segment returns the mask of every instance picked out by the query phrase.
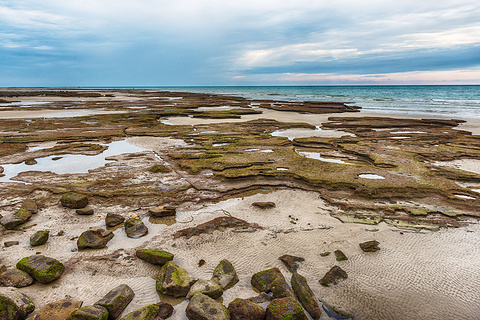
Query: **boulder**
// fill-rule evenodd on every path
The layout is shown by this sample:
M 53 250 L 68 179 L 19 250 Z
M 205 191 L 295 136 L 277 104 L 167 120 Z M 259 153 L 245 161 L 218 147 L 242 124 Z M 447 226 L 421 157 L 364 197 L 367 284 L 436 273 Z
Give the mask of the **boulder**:
M 98 305 L 94 305 L 92 306 L 88 306 L 82 307 L 73 312 L 67 319 L 68 320 L 108 320 L 108 310 L 103 307 Z
M 129 313 L 120 319 L 123 320 L 154 320 L 156 319 L 159 312 L 160 308 L 158 304 L 151 304 Z
M 266 320 L 282 320 L 286 319 L 297 320 L 308 320 L 303 310 L 301 305 L 294 299 L 289 297 L 284 297 L 286 298 L 276 299 L 272 300 L 266 309 Z
M 375 240 L 371 241 L 369 241 L 362 243 L 359 244 L 361 248 L 364 252 L 375 252 L 381 249 L 379 247 L 379 242 Z
M 254 202 L 253 201 L 252 206 L 262 209 L 268 209 L 276 207 L 276 204 L 273 202 Z
M 298 264 L 299 262 L 303 262 L 305 260 L 304 258 L 291 255 L 284 255 L 278 258 L 280 259 L 285 265 L 290 272 L 296 272 L 298 268 Z
M 77 242 L 78 249 L 80 250 L 88 248 L 98 249 L 100 248 L 104 248 L 109 241 L 115 236 L 111 231 L 107 231 L 103 229 L 97 229 L 95 230 L 88 230 L 82 233 L 78 239 Z
M 339 283 L 340 280 L 347 279 L 348 277 L 347 273 L 342 269 L 338 266 L 335 266 L 330 269 L 320 281 L 320 284 L 327 287 L 331 285 L 335 285 Z
M 224 291 L 234 286 L 239 280 L 236 271 L 233 266 L 228 260 L 224 259 L 217 265 L 215 269 L 213 274 L 212 279 L 217 279 L 220 285 L 221 285 Z
M 271 283 L 270 287 L 270 291 L 273 293 L 273 297 L 276 299 L 279 298 L 290 297 L 294 299 L 296 299 L 295 293 L 294 292 L 290 287 L 284 278 L 277 278 Z
M 258 295 L 253 297 L 248 298 L 247 300 L 258 304 L 259 303 L 269 302 L 273 300 L 274 299 L 273 296 L 270 295 L 264 292 L 262 292 Z
M 31 212 L 26 210 L 26 209 L 21 208 L 15 212 L 14 215 L 21 219 L 24 222 L 26 222 L 31 218 L 32 214 Z
M 22 320 L 26 318 L 30 313 L 34 311 L 35 306 L 31 299 L 27 296 L 16 289 L 12 287 L 0 287 L 0 320 Z
M 174 235 L 174 238 L 185 237 L 186 239 L 203 234 L 210 234 L 217 231 L 224 231 L 228 229 L 232 229 L 236 231 L 243 232 L 253 232 L 253 231 L 262 229 L 264 228 L 254 223 L 248 223 L 247 221 L 232 217 L 218 217 L 214 219 L 199 225 L 177 231 Z
M 237 298 L 231 302 L 228 306 L 228 310 L 230 311 L 230 320 L 263 320 L 265 316 L 265 310 L 259 305 L 251 301 L 245 299 Z
M 6 271 L 0 274 L 0 284 L 2 284 L 5 286 L 10 287 L 14 287 L 19 288 L 28 286 L 32 284 L 33 282 L 33 278 L 27 273 L 19 269 L 15 268 Z
M 186 309 L 186 315 L 189 320 L 230 320 L 230 313 L 228 309 L 221 303 L 213 299 L 208 296 L 201 293 L 196 293 L 192 298 L 189 303 Z
M 33 316 L 28 320 L 64 320 L 68 318 L 73 312 L 82 306 L 83 302 L 81 301 L 70 299 L 64 299 L 58 301 L 52 302 L 47 304 L 43 307 Z
M 163 250 L 145 249 L 140 249 L 136 250 L 136 256 L 141 259 L 152 264 L 158 265 L 162 265 L 162 266 L 168 262 L 173 260 L 174 256 L 173 254 Z
M 138 238 L 144 236 L 148 234 L 148 229 L 144 224 L 139 218 L 138 216 L 132 216 L 127 219 L 124 226 L 125 228 L 125 232 L 129 238 Z
M 34 278 L 37 281 L 41 283 L 49 283 L 56 280 L 61 277 L 63 273 L 65 268 L 63 264 L 59 261 L 53 258 L 48 257 L 41 255 L 32 255 L 32 256 L 21 259 L 16 265 L 17 268 L 24 271 Z
M 31 246 L 37 246 L 45 244 L 48 240 L 49 236 L 49 231 L 45 230 L 41 230 L 39 231 L 38 231 L 30 237 L 30 242 Z
M 176 215 L 176 208 L 172 206 L 168 205 L 164 205 L 166 206 L 161 206 L 150 208 L 148 211 L 149 214 L 156 217 L 161 217 L 172 216 Z
M 198 279 L 190 275 L 185 269 L 181 268 L 176 264 L 172 261 L 168 261 L 162 268 L 156 278 L 156 290 L 160 293 L 176 297 L 185 297 L 188 293 L 191 287 Z
M 67 192 L 61 197 L 60 201 L 63 206 L 69 208 L 76 209 L 80 209 L 86 207 L 88 204 L 88 199 L 86 195 L 81 194 L 74 192 Z
M 314 320 L 320 319 L 321 313 L 321 309 L 318 303 L 317 304 L 317 299 L 312 291 L 304 277 L 297 273 L 293 273 L 291 280 L 292 286 L 298 300 L 306 311 L 307 311 Z
M 19 226 L 24 223 L 28 221 L 32 215 L 30 212 L 22 208 L 18 210 L 13 214 L 9 214 L 5 216 L 3 216 L 0 220 L 0 224 L 4 226 L 6 228 L 4 229 L 12 230 L 16 229 Z
M 347 256 L 340 250 L 336 250 L 335 252 L 334 250 L 334 253 L 336 257 L 336 261 L 343 261 L 348 260 Z
M 19 245 L 19 241 L 7 241 L 5 242 L 4 243 L 4 247 L 11 247 L 15 245 Z
M 85 207 L 86 208 L 76 209 L 76 214 L 81 215 L 93 215 L 94 213 L 94 212 L 93 208 L 89 208 Z
M 160 307 L 158 315 L 159 318 L 163 318 L 165 319 L 170 317 L 173 313 L 174 309 L 172 305 L 168 303 L 162 302 L 160 302 L 156 304 Z
M 21 208 L 22 208 L 28 211 L 33 214 L 36 214 L 38 211 L 38 207 L 36 203 L 33 199 L 25 199 L 22 204 Z
M 111 213 L 107 213 L 107 215 L 105 219 L 106 226 L 109 227 L 113 227 L 118 225 L 124 222 L 125 220 L 126 219 L 122 216 L 118 214 Z
M 5 265 L 1 263 L 0 264 L 0 274 L 6 271 L 7 271 L 7 269 Z
M 186 297 L 187 299 L 191 299 L 197 292 L 200 292 L 214 299 L 219 298 L 223 293 L 223 289 L 221 285 L 219 284 L 218 280 L 214 279 L 215 280 L 199 280 L 192 285 Z
M 283 275 L 278 268 L 271 268 L 273 269 L 269 269 L 262 271 L 261 271 L 253 275 L 251 279 L 251 285 L 256 289 L 261 292 L 270 292 L 271 284 L 278 278 L 286 280 L 285 279 Z
M 101 306 L 107 309 L 109 314 L 108 319 L 113 320 L 117 318 L 124 311 L 127 306 L 132 300 L 134 296 L 133 290 L 126 284 L 122 284 L 113 289 L 109 292 L 104 297 L 94 304 Z

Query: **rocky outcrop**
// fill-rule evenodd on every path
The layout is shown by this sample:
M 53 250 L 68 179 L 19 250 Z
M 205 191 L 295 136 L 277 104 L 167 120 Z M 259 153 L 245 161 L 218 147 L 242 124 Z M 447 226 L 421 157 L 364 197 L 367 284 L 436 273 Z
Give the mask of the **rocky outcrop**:
M 82 307 L 73 312 L 67 319 L 68 320 L 108 320 L 108 310 L 103 307 L 98 305 L 94 305 L 92 306 L 88 306 Z
M 34 312 L 35 306 L 31 299 L 27 296 L 16 289 L 12 287 L 0 287 L 0 319 L 5 320 L 22 320 L 26 318 L 29 313 Z
M 33 278 L 27 273 L 19 269 L 15 268 L 6 271 L 0 274 L 0 284 L 2 284 L 5 286 L 10 287 L 14 287 L 19 288 L 28 286 L 32 284 L 33 282 Z
M 79 250 L 90 248 L 97 249 L 104 248 L 109 241 L 115 236 L 111 231 L 107 231 L 103 229 L 98 229 L 96 230 L 88 230 L 84 232 L 80 236 L 77 241 L 77 245 Z
M 221 285 L 224 291 L 234 286 L 239 280 L 236 271 L 233 266 L 228 260 L 224 259 L 217 265 L 215 269 L 213 274 L 212 279 L 217 279 L 220 285 Z
M 80 209 L 86 207 L 88 204 L 88 199 L 86 195 L 81 194 L 74 192 L 67 192 L 61 197 L 60 201 L 63 206 L 69 208 L 76 209 Z
M 65 268 L 63 264 L 59 261 L 53 258 L 48 257 L 41 255 L 33 255 L 33 256 L 22 258 L 16 265 L 17 268 L 26 272 L 37 281 L 41 283 L 49 283 L 56 280 L 61 277 L 63 273 Z
M 304 277 L 297 273 L 292 273 L 291 283 L 294 291 L 298 300 L 306 311 L 307 311 L 314 320 L 320 319 L 321 313 L 321 309 L 318 303 L 317 304 L 317 299 L 312 291 Z
M 128 304 L 133 300 L 134 294 L 133 290 L 126 284 L 122 284 L 113 289 L 109 292 L 101 299 L 97 302 L 95 304 L 103 307 L 108 310 L 109 315 L 107 319 L 113 320 L 117 318 L 124 311 Z
M 281 260 L 285 265 L 290 272 L 296 272 L 298 268 L 300 262 L 302 262 L 305 260 L 304 258 L 290 255 L 284 255 L 278 258 Z
M 306 316 L 301 305 L 294 299 L 289 297 L 284 298 L 272 300 L 266 309 L 266 320 L 282 320 L 286 319 L 297 320 L 307 320 Z
M 47 304 L 38 311 L 35 315 L 27 320 L 64 320 L 68 318 L 73 312 L 82 306 L 83 302 L 78 300 L 70 299 L 65 299 L 53 302 Z
M 251 301 L 245 299 L 237 298 L 231 302 L 228 306 L 228 310 L 230 311 L 230 316 L 231 320 L 263 320 L 265 317 L 265 310 L 259 305 Z
M 263 228 L 256 224 L 251 224 L 243 220 L 237 218 L 231 217 L 219 217 L 212 220 L 194 227 L 189 228 L 177 231 L 174 235 L 174 238 L 184 237 L 188 239 L 194 236 L 197 236 L 206 233 L 212 233 L 215 231 L 224 231 L 227 229 L 232 229 L 240 231 L 254 231 Z
M 348 277 L 347 273 L 342 269 L 338 266 L 335 266 L 330 269 L 320 281 L 320 285 L 328 287 L 329 286 L 338 284 L 340 280 L 347 279 Z
M 230 315 L 228 309 L 221 303 L 201 293 L 198 293 L 193 296 L 188 305 L 186 309 L 186 314 L 189 320 L 230 320 Z
M 48 241 L 49 235 L 49 231 L 47 230 L 40 230 L 38 231 L 30 237 L 30 245 L 33 246 L 39 246 L 44 244 Z
M 159 265 L 163 266 L 165 264 L 169 261 L 173 260 L 174 256 L 173 254 L 163 250 L 145 249 L 140 249 L 136 250 L 136 256 L 141 259 L 152 264 Z
M 186 297 L 187 299 L 191 299 L 195 294 L 199 292 L 204 294 L 214 299 L 216 299 L 223 295 L 223 289 L 221 285 L 219 284 L 218 280 L 214 279 L 215 280 L 199 280 L 192 285 Z
M 148 212 L 151 216 L 160 217 L 172 216 L 176 215 L 176 209 L 174 206 L 166 205 L 165 206 L 161 206 L 155 207 L 149 209 Z
M 359 245 L 364 252 L 375 252 L 379 250 L 380 250 L 379 243 L 378 241 L 374 240 L 373 241 L 369 241 L 362 243 L 359 244 Z
M 132 216 L 127 219 L 124 226 L 125 228 L 125 232 L 129 238 L 138 238 L 144 236 L 148 234 L 148 229 L 144 224 L 139 218 L 138 216 Z
M 176 297 L 185 297 L 188 293 L 191 287 L 198 279 L 190 275 L 185 269 L 181 268 L 175 263 L 173 261 L 169 261 L 162 267 L 159 273 L 156 278 L 156 290 L 160 293 Z
M 261 271 L 253 275 L 251 279 L 251 285 L 256 289 L 261 292 L 270 292 L 271 286 L 273 282 L 277 279 L 281 279 L 285 280 L 284 276 L 283 275 L 278 268 L 271 268 L 273 269 L 269 269 L 262 271 Z
M 113 227 L 118 225 L 124 222 L 125 220 L 126 219 L 122 216 L 118 214 L 111 213 L 107 213 L 105 220 L 106 226 L 109 227 Z

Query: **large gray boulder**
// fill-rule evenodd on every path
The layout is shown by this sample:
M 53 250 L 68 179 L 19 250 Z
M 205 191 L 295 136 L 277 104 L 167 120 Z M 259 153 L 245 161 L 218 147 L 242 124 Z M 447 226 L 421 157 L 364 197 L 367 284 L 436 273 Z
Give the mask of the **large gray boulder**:
M 228 260 L 224 259 L 218 264 L 214 271 L 212 279 L 217 279 L 220 284 L 224 290 L 226 290 L 234 286 L 239 280 L 236 271 L 233 266 Z
M 41 255 L 31 255 L 33 256 L 26 257 L 20 260 L 16 265 L 17 268 L 26 272 L 37 281 L 41 283 L 49 283 L 56 280 L 61 277 L 65 269 L 64 265 L 59 261 L 53 258 L 48 257 Z
M 92 305 L 94 306 L 88 306 L 82 307 L 73 312 L 67 319 L 68 320 L 108 320 L 108 313 L 107 309 L 101 306 L 97 305 Z
M 191 299 L 197 292 L 200 292 L 214 299 L 219 298 L 223 293 L 223 289 L 216 279 L 212 279 L 214 280 L 199 280 L 192 285 L 186 297 L 187 299 Z
M 35 306 L 31 299 L 27 296 L 16 289 L 12 287 L 0 287 L 0 320 L 22 320 L 26 318 L 30 313 L 34 311 Z
M 108 319 L 113 320 L 117 318 L 124 311 L 127 306 L 132 300 L 134 296 L 133 290 L 126 284 L 122 284 L 113 289 L 109 292 L 101 299 L 94 305 L 99 305 L 107 309 L 109 314 Z
M 125 232 L 129 238 L 138 238 L 144 236 L 148 234 L 148 229 L 145 225 L 139 218 L 140 217 L 134 216 L 136 217 L 131 217 L 126 220 L 124 225 L 125 229 Z
M 192 298 L 189 303 L 186 309 L 186 315 L 189 320 L 230 320 L 230 313 L 228 309 L 221 303 L 213 299 L 208 296 L 201 293 L 196 293 Z
M 15 268 L 8 270 L 0 274 L 0 284 L 2 284 L 5 286 L 10 287 L 14 287 L 19 288 L 28 286 L 32 284 L 34 280 L 33 279 L 29 274 L 19 269 Z
M 282 320 L 286 319 L 295 320 L 307 320 L 306 316 L 301 305 L 294 299 L 289 297 L 279 299 L 275 299 L 271 301 L 266 310 L 266 320 Z
M 111 231 L 109 231 L 102 229 L 98 229 L 94 230 L 87 230 L 81 234 L 77 241 L 77 245 L 79 250 L 90 248 L 97 249 L 104 248 L 109 241 L 115 236 Z
M 169 261 L 162 267 L 159 273 L 156 278 L 156 290 L 160 293 L 176 297 L 185 297 L 188 293 L 191 287 L 198 279 L 190 275 L 185 269 L 181 268 L 175 263 L 173 261 Z
M 88 200 L 87 196 L 79 193 L 73 192 L 67 192 L 61 197 L 60 201 L 63 206 L 69 208 L 76 209 L 80 209 L 86 207 L 88 204 Z
M 265 317 L 265 310 L 259 305 L 251 301 L 244 299 L 238 298 L 229 303 L 228 309 L 230 313 L 231 320 L 263 320 Z
M 303 308 L 307 311 L 314 320 L 320 319 L 321 313 L 321 309 L 317 301 L 318 301 L 313 292 L 309 286 L 305 278 L 297 273 L 293 273 L 292 276 L 291 281 L 293 289 L 297 297 L 298 301 L 302 304 Z

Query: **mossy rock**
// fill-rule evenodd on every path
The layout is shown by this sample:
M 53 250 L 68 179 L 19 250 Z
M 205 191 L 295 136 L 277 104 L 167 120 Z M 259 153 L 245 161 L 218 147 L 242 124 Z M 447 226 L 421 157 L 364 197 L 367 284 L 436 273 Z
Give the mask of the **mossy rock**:
M 221 303 L 215 300 L 204 294 L 200 293 L 196 293 L 192 298 L 189 303 L 186 309 L 186 314 L 189 320 L 230 320 L 230 313 L 228 309 Z
M 30 237 L 30 245 L 33 246 L 39 246 L 44 244 L 48 241 L 49 235 L 49 231 L 47 230 L 40 230 L 38 231 Z
M 228 306 L 228 310 L 230 311 L 231 320 L 263 320 L 265 317 L 265 310 L 258 304 L 251 301 L 245 299 L 237 298 L 231 302 Z
M 77 240 L 77 245 L 79 250 L 90 248 L 97 249 L 104 248 L 109 241 L 115 236 L 111 231 L 107 231 L 103 229 L 98 229 L 96 230 L 88 230 L 82 233 Z
M 261 292 L 270 292 L 271 286 L 274 281 L 279 278 L 285 280 L 284 276 L 283 275 L 278 268 L 271 268 L 273 269 L 269 269 L 262 271 L 261 271 L 253 275 L 251 279 L 251 285 L 256 289 Z
M 156 290 L 162 294 L 169 295 L 175 297 L 185 297 L 188 293 L 191 287 L 198 279 L 190 275 L 185 269 L 181 268 L 175 263 L 173 261 L 169 261 L 162 267 L 159 273 L 156 278 Z
M 321 308 L 317 302 L 317 299 L 308 284 L 304 277 L 297 273 L 293 273 L 291 280 L 292 286 L 298 300 L 306 311 L 307 311 L 314 320 L 320 319 L 321 313 Z
M 37 281 L 41 283 L 49 283 L 56 280 L 61 277 L 65 269 L 64 265 L 59 261 L 53 258 L 48 257 L 41 255 L 32 255 L 32 256 L 21 259 L 16 265 L 17 268 L 24 271 L 34 278 Z
M 320 281 L 320 285 L 328 287 L 329 286 L 338 284 L 340 280 L 347 279 L 348 277 L 347 273 L 342 269 L 338 266 L 335 266 L 330 269 Z
M 136 250 L 136 256 L 141 259 L 152 264 L 158 265 L 162 265 L 162 266 L 168 262 L 168 261 L 172 261 L 174 257 L 174 254 L 168 252 L 163 250 L 145 249 L 140 249 Z
M 375 240 L 372 241 L 369 241 L 359 244 L 361 248 L 364 252 L 375 252 L 381 249 L 379 247 L 379 242 Z
M 94 213 L 94 212 L 93 208 L 89 208 L 85 207 L 86 208 L 76 209 L 76 213 L 79 215 L 93 215 Z
M 24 223 L 24 221 L 20 218 L 12 214 L 8 214 L 0 218 L 0 223 L 5 229 L 10 230 L 14 230 Z
M 294 299 L 289 297 L 284 298 L 272 300 L 266 309 L 266 320 L 283 320 L 287 319 L 296 320 L 307 320 L 306 316 L 301 305 Z
M 29 274 L 23 271 L 16 268 L 15 268 L 8 270 L 0 274 L 0 284 L 2 284 L 5 286 L 10 287 L 14 287 L 19 288 L 28 286 L 32 284 L 34 280 L 33 279 Z
M 31 212 L 26 210 L 26 209 L 21 208 L 15 212 L 14 215 L 21 219 L 24 222 L 26 222 L 31 218 L 32 214 Z
M 101 306 L 97 305 L 92 305 L 94 306 L 87 306 L 79 308 L 68 317 L 67 320 L 108 320 L 108 313 L 107 309 Z
M 117 318 L 125 309 L 132 300 L 135 294 L 132 289 L 126 284 L 123 284 L 116 287 L 107 293 L 104 297 L 94 304 L 101 306 L 108 310 L 108 319 L 113 320 Z
M 217 280 L 222 287 L 224 291 L 232 287 L 239 282 L 238 276 L 234 267 L 228 260 L 224 259 L 217 265 L 214 271 L 212 278 Z
M 348 260 L 347 256 L 340 250 L 336 250 L 335 252 L 334 250 L 334 253 L 336 257 L 336 261 L 343 261 Z
M 105 219 L 106 226 L 109 227 L 113 227 L 118 225 L 124 222 L 125 220 L 126 219 L 122 216 L 118 214 L 111 213 L 107 213 L 107 215 Z
M 32 300 L 27 296 L 16 289 L 12 287 L 0 287 L 0 320 L 22 320 L 26 318 L 30 313 L 34 311 L 35 306 Z
M 272 293 L 274 298 L 279 298 L 290 297 L 294 299 L 296 299 L 295 293 L 293 291 L 288 284 L 284 278 L 277 277 L 270 285 L 270 290 Z
M 27 319 L 29 320 L 64 320 L 68 318 L 73 312 L 82 306 L 83 302 L 78 300 L 70 299 L 64 299 L 56 301 L 47 303 L 46 305 L 36 312 L 34 316 Z
M 156 319 L 159 312 L 160 308 L 158 304 L 151 304 L 129 313 L 120 319 L 123 320 L 152 320 Z
M 25 199 L 22 204 L 22 208 L 28 211 L 33 214 L 36 214 L 38 211 L 38 207 L 36 203 L 33 199 Z
M 73 192 L 67 192 L 61 197 L 60 201 L 63 206 L 69 208 L 76 209 L 80 209 L 86 207 L 88 204 L 88 197 L 85 195 L 79 193 Z
M 126 220 L 124 225 L 125 231 L 125 232 L 129 238 L 138 238 L 144 236 L 148 234 L 148 229 L 142 221 L 137 217 L 131 217 Z
M 191 299 L 196 293 L 200 292 L 214 299 L 216 299 L 223 295 L 223 289 L 222 287 L 216 279 L 212 279 L 214 280 L 199 280 L 192 285 L 186 297 L 187 299 Z
M 290 255 L 284 255 L 278 258 L 285 264 L 285 265 L 290 272 L 296 272 L 298 268 L 298 264 L 299 262 L 303 262 L 305 260 L 304 258 Z

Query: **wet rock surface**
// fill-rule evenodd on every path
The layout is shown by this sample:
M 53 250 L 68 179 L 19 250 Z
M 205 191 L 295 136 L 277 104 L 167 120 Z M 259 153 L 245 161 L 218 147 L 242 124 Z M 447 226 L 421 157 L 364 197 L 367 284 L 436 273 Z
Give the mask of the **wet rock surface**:
M 284 298 L 272 300 L 266 309 L 266 315 L 265 320 L 282 320 L 286 319 L 299 320 L 308 320 L 301 306 L 295 299 L 288 297 Z
M 125 232 L 129 238 L 138 238 L 144 236 L 148 234 L 148 229 L 142 221 L 137 217 L 129 217 L 125 222 Z
M 82 306 L 83 302 L 78 300 L 70 299 L 65 299 L 61 300 L 48 303 L 43 307 L 39 310 L 30 318 L 27 320 L 64 320 L 68 318 L 73 312 Z
M 335 266 L 330 269 L 320 281 L 320 285 L 328 287 L 329 286 L 338 284 L 340 281 L 348 278 L 348 276 L 346 272 L 338 266 Z
M 122 224 L 125 220 L 125 219 L 122 215 L 111 213 L 107 213 L 105 220 L 105 223 L 107 227 L 113 227 Z
M 304 258 L 290 255 L 284 255 L 278 258 L 285 264 L 285 265 L 290 272 L 292 272 L 292 273 L 297 271 L 299 264 L 305 260 Z
M 191 287 L 198 279 L 190 275 L 185 269 L 181 268 L 175 263 L 172 261 L 168 261 L 162 268 L 156 278 L 156 290 L 162 294 L 169 295 L 175 297 L 185 297 L 188 293 Z
M 38 231 L 30 237 L 30 245 L 33 246 L 39 246 L 44 244 L 48 241 L 49 235 L 49 231 L 47 230 L 40 230 Z
M 159 206 L 151 208 L 148 211 L 152 216 L 159 217 L 173 216 L 176 215 L 176 209 L 174 206 L 168 205 L 164 205 L 166 206 Z
M 195 294 L 199 292 L 204 294 L 214 299 L 221 297 L 223 293 L 223 289 L 216 279 L 212 280 L 203 280 L 201 279 L 197 281 L 191 286 L 189 291 L 186 297 L 187 299 L 191 299 Z
M 14 268 L 1 273 L 0 274 L 0 284 L 2 284 L 7 287 L 13 287 L 20 288 L 28 286 L 32 284 L 34 280 L 33 279 L 29 274 L 23 271 L 16 268 Z
M 251 279 L 251 283 L 254 288 L 261 292 L 270 292 L 272 284 L 273 284 L 275 280 L 279 279 L 281 280 L 285 280 L 284 276 L 278 268 L 274 268 L 270 269 L 266 269 L 268 270 L 261 271 L 253 275 Z
M 137 250 L 136 251 L 136 256 L 141 259 L 152 264 L 159 265 L 163 266 L 165 264 L 169 261 L 172 261 L 175 255 L 171 253 L 163 250 L 147 249 L 139 249 Z

